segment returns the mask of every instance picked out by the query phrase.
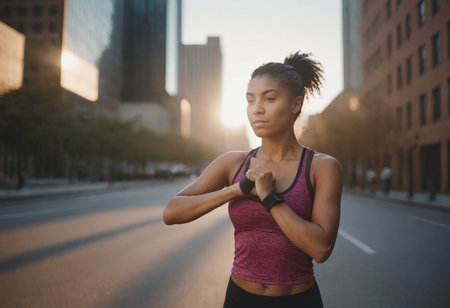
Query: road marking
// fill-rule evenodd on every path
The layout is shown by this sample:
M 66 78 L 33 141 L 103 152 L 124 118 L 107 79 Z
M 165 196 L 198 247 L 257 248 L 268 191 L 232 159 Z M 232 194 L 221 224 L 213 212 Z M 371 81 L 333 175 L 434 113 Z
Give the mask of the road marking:
M 435 225 L 449 229 L 450 229 L 450 225 L 443 224 L 438 222 L 434 222 L 436 221 L 420 218 L 416 218 L 416 219 L 426 223 Z
M 365 244 L 353 236 L 346 232 L 341 229 L 339 229 L 338 233 L 341 237 L 345 239 L 362 250 L 366 253 L 370 255 L 375 254 L 375 250 Z

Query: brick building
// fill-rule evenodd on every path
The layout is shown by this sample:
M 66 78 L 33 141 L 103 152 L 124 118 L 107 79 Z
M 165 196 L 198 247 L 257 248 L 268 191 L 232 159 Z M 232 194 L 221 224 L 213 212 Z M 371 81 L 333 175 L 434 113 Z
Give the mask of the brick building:
M 393 171 L 393 183 L 395 188 L 422 190 L 434 189 L 441 192 L 450 192 L 450 1 L 430 0 L 412 1 L 390 0 L 386 1 L 364 0 L 361 7 L 362 51 L 363 79 L 362 92 L 364 103 L 384 103 L 393 107 L 395 111 L 400 137 L 394 147 L 389 149 L 380 149 L 372 158 L 379 167 L 388 163 Z

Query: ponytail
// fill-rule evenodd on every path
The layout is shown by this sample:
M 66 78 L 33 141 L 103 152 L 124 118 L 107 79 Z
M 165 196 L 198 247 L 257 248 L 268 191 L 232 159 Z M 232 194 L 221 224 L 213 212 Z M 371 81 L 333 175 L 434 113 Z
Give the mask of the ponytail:
M 322 65 L 318 62 L 313 60 L 308 57 L 312 54 L 308 54 L 296 52 L 296 53 L 290 55 L 284 59 L 284 64 L 289 65 L 299 74 L 303 82 L 302 83 L 303 88 L 304 96 L 309 97 L 309 95 L 314 95 L 314 91 L 320 94 L 320 87 L 322 86 L 323 76 L 323 72 Z

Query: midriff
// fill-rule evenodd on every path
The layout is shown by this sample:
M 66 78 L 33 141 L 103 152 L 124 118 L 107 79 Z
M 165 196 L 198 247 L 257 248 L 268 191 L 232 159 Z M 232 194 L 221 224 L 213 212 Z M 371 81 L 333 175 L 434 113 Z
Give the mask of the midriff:
M 248 281 L 237 276 L 231 273 L 231 277 L 234 283 L 247 292 L 252 293 L 257 295 L 270 296 L 284 296 L 297 294 L 305 291 L 312 287 L 315 283 L 315 280 L 304 283 L 292 285 L 270 285 L 253 282 Z

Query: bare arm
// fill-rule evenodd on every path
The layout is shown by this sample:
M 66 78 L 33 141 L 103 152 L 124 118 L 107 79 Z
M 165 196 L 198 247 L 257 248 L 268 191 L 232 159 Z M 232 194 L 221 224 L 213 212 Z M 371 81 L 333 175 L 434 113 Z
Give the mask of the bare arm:
M 342 186 L 342 169 L 340 164 L 332 157 L 320 154 L 313 160 L 314 164 L 310 168 L 315 181 L 315 195 L 311 222 L 306 220 L 293 211 L 287 203 L 283 202 L 273 207 L 270 211 L 274 219 L 284 234 L 288 237 L 291 242 L 313 258 L 318 263 L 324 262 L 330 255 L 334 247 L 339 225 L 340 215 L 340 205 Z M 270 172 L 263 167 L 257 173 L 256 184 L 257 192 L 261 200 L 269 193 L 273 190 L 273 184 L 268 184 L 273 182 Z M 258 178 L 261 180 L 258 186 Z
M 236 167 L 239 166 L 240 162 L 245 156 L 245 152 L 229 152 L 224 154 L 212 162 L 193 183 L 181 191 L 170 200 L 163 213 L 164 222 L 168 225 L 186 223 L 194 220 L 206 214 L 234 198 L 244 196 L 237 183 L 229 186 L 231 172 L 236 171 Z

